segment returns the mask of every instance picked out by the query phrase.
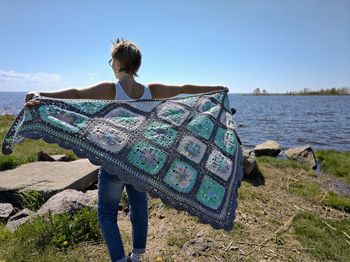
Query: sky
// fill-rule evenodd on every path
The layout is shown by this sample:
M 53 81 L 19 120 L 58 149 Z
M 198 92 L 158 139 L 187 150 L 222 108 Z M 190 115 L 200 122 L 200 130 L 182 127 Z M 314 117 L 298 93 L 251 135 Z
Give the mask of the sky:
M 77 0 L 0 0 L 0 91 L 49 91 L 75 87 L 85 87 L 101 81 L 117 81 L 108 63 L 112 42 L 118 37 L 133 40 L 140 47 L 142 54 L 142 63 L 137 81 L 144 83 L 184 84 L 226 86 L 233 93 L 250 93 L 256 88 L 264 89 L 271 93 L 301 90 L 307 88 L 314 90 L 325 88 L 350 86 L 350 0 L 186 0 L 109 1 Z

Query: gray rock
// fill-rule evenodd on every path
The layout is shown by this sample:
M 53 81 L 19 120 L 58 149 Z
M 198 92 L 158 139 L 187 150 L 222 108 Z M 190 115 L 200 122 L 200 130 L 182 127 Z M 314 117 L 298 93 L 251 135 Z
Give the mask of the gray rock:
M 188 258 L 189 257 L 196 257 L 200 256 L 202 252 L 204 252 L 215 244 L 215 242 L 212 238 L 202 237 L 197 237 L 199 238 L 192 239 L 188 241 L 183 245 L 182 250 Z
M 14 169 L 4 171 L 0 171 L 0 202 L 7 202 L 18 206 L 19 200 L 16 193 L 32 189 L 37 190 L 47 199 L 53 195 L 66 189 L 74 189 L 84 191 L 92 185 L 96 183 L 98 179 L 98 166 L 91 164 L 88 159 L 79 159 L 79 160 L 68 162 L 35 162 L 22 165 Z
M 9 219 L 6 225 L 6 228 L 13 232 L 21 225 L 28 221 L 32 218 L 35 217 L 35 212 L 32 211 L 26 208 L 25 208 L 13 216 Z
M 255 158 L 251 153 L 250 155 L 250 150 L 246 149 L 244 149 L 244 156 L 243 167 L 244 177 L 252 177 L 253 175 L 253 173 L 257 166 L 257 163 Z
M 98 195 L 98 191 L 97 189 L 95 190 L 90 190 L 86 191 L 85 195 L 87 195 L 88 196 L 90 200 L 89 199 L 89 204 L 87 204 L 91 207 L 93 207 L 97 209 Z
M 281 148 L 279 144 L 276 141 L 270 140 L 258 145 L 253 149 L 255 156 L 270 156 L 277 157 L 280 152 L 281 152 Z
M 9 218 L 12 213 L 13 213 L 14 209 L 11 203 L 0 203 L 0 219 L 4 219 L 5 220 Z
M 288 159 L 294 160 L 302 163 L 310 167 L 311 168 L 315 169 L 317 165 L 316 159 L 313 151 L 310 145 L 306 144 L 308 145 L 306 145 L 299 147 L 292 148 L 285 151 L 285 154 Z
M 53 196 L 37 211 L 37 215 L 41 216 L 48 214 L 50 211 L 52 215 L 57 214 L 61 214 L 65 212 L 72 214 L 84 207 L 88 207 L 92 209 L 96 209 L 96 204 L 94 201 L 91 193 L 87 194 L 71 189 L 67 189 Z

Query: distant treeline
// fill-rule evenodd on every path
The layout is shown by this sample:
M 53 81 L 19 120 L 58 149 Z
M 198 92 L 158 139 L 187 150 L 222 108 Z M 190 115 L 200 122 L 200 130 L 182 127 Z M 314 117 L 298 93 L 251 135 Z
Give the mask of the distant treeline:
M 313 90 L 306 88 L 302 90 L 298 91 L 287 91 L 287 93 L 270 93 L 264 89 L 260 91 L 260 88 L 256 88 L 252 93 L 254 95 L 350 95 L 350 87 L 334 88 L 335 87 L 328 89 Z

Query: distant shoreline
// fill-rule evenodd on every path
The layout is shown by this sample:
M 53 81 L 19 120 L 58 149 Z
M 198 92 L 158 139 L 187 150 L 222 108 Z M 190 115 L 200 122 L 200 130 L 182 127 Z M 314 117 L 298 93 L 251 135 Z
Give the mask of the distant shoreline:
M 270 94 L 272 93 L 266 94 L 260 94 L 242 93 L 229 93 L 232 94 L 237 94 L 247 96 L 350 96 L 350 94 L 294 94 L 282 93 Z

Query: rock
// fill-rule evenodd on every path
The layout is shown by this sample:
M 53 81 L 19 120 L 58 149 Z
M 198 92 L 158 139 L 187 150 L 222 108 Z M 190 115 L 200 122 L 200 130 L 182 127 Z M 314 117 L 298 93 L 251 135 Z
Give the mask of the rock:
M 39 151 L 37 155 L 38 157 L 38 161 L 51 161 L 49 162 L 56 161 L 69 161 L 69 158 L 65 155 L 53 155 L 51 156 L 43 151 Z
M 95 207 L 97 210 L 98 195 L 98 191 L 97 189 L 95 190 L 90 190 L 86 191 L 85 195 L 87 195 L 88 196 L 90 200 L 88 205 L 91 207 Z
M 279 144 L 276 142 L 272 140 L 268 140 L 268 141 L 258 145 L 253 149 L 255 156 L 270 156 L 277 157 L 280 152 L 281 152 L 281 148 Z
M 14 209 L 11 203 L 0 203 L 0 219 L 2 219 L 7 220 L 10 216 L 13 213 Z
M 201 252 L 204 252 L 211 247 L 215 243 L 213 239 L 211 238 L 204 237 L 200 237 L 198 238 L 189 240 L 183 245 L 182 250 L 188 258 L 189 257 L 197 257 L 201 255 Z
M 88 207 L 92 209 L 96 209 L 97 208 L 91 196 L 93 194 L 86 194 L 73 189 L 67 189 L 53 196 L 37 211 L 37 215 L 41 216 L 48 214 L 50 209 L 51 215 L 57 214 L 61 214 L 65 212 L 72 214 L 84 207 Z
M 58 192 L 68 189 L 85 190 L 98 181 L 98 166 L 91 164 L 88 159 L 79 159 L 79 160 L 68 162 L 35 162 L 24 164 L 14 169 L 0 171 L 0 202 L 7 202 L 16 205 L 20 204 L 17 194 L 15 193 L 31 189 L 39 191 L 45 199 L 47 199 Z
M 250 150 L 246 149 L 244 149 L 243 154 L 244 152 L 244 156 L 243 167 L 244 177 L 252 177 L 255 169 L 256 169 L 257 165 L 255 157 L 250 154 Z
M 285 151 L 285 154 L 288 159 L 294 160 L 302 163 L 310 167 L 311 168 L 315 169 L 317 165 L 316 159 L 313 151 L 310 145 L 306 144 L 308 145 L 306 145 L 299 147 L 292 148 Z
M 21 225 L 23 224 L 32 218 L 35 217 L 35 212 L 32 211 L 26 208 L 13 216 L 9 218 L 7 225 L 6 223 L 6 228 L 13 232 Z

